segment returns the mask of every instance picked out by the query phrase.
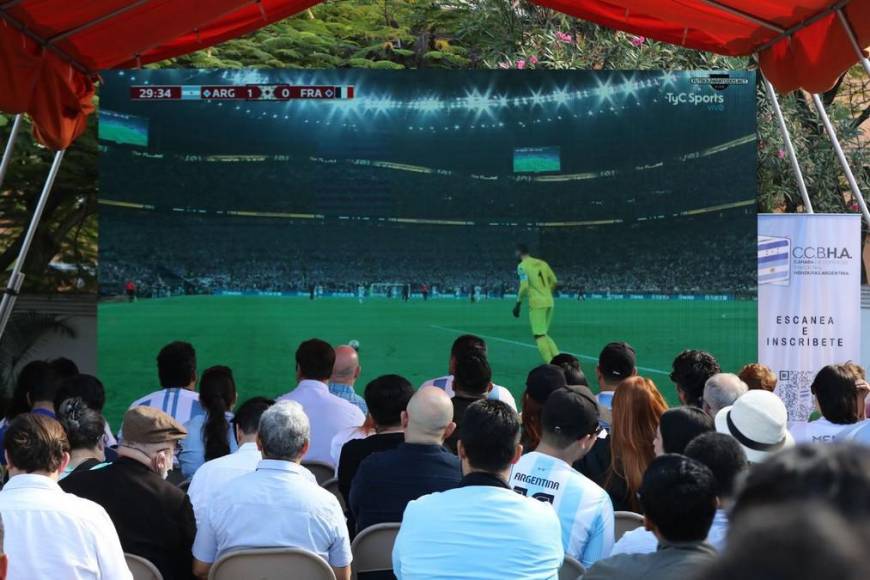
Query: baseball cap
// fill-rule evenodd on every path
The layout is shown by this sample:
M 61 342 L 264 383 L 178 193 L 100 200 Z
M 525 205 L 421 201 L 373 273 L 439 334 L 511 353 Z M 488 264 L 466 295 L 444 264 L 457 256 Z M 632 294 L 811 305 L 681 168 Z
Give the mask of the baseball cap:
M 571 439 L 579 439 L 595 432 L 599 423 L 599 414 L 597 404 L 594 399 L 589 397 L 580 390 L 570 386 L 555 390 L 547 400 L 543 407 L 541 420 L 544 431 L 558 434 Z
M 629 344 L 625 342 L 611 342 L 604 347 L 599 356 L 598 366 L 600 371 L 604 376 L 616 379 L 624 379 L 634 374 L 636 365 L 636 353 L 634 348 Z
M 545 364 L 532 369 L 527 376 L 526 385 L 526 391 L 531 398 L 537 402 L 543 404 L 554 391 L 558 389 L 566 386 L 566 380 L 562 368 L 555 365 Z
M 122 431 L 123 441 L 143 444 L 162 443 L 183 439 L 187 434 L 187 430 L 171 416 L 158 409 L 146 406 L 138 406 L 127 411 L 123 418 Z
M 753 463 L 760 463 L 771 454 L 794 445 L 794 439 L 787 429 L 788 415 L 785 405 L 776 394 L 762 390 L 750 390 L 736 400 L 734 404 L 719 411 L 715 418 L 716 431 L 733 436 L 743 448 L 749 461 Z

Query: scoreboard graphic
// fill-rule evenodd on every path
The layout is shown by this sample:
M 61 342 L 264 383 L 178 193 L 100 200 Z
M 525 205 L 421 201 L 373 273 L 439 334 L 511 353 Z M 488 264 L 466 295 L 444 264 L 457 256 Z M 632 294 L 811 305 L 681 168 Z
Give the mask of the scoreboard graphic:
M 313 85 L 263 84 L 248 84 L 244 85 L 135 85 L 130 87 L 130 96 L 131 100 L 154 101 L 209 101 L 213 100 L 240 101 L 278 101 L 301 100 L 342 100 L 354 98 L 354 86 Z

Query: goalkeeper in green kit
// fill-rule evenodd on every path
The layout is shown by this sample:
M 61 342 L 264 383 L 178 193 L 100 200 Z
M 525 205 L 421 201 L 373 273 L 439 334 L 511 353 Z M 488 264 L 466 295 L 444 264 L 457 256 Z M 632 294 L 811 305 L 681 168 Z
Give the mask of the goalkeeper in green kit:
M 520 284 L 517 296 L 517 301 L 513 309 L 513 315 L 518 319 L 524 298 L 528 295 L 529 318 L 533 335 L 540 353 L 545 363 L 549 363 L 559 352 L 557 345 L 547 334 L 552 321 L 554 302 L 552 293 L 557 284 L 557 278 L 547 262 L 530 256 L 528 248 L 522 244 L 517 246 L 516 258 L 520 261 L 517 270 Z

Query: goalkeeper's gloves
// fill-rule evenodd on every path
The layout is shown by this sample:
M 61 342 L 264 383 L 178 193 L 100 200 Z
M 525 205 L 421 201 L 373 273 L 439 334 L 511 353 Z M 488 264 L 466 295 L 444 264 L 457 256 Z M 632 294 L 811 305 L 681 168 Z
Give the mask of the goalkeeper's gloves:
M 521 304 L 520 302 L 517 302 L 514 307 L 512 313 L 515 318 L 519 318 L 520 314 Z

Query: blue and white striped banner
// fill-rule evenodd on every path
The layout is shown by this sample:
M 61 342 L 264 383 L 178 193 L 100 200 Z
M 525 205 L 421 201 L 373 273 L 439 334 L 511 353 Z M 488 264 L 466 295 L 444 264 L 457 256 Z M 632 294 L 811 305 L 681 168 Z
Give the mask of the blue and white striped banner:
M 790 269 L 791 243 L 790 239 L 759 235 L 758 240 L 758 285 L 768 284 L 787 285 L 790 279 Z

